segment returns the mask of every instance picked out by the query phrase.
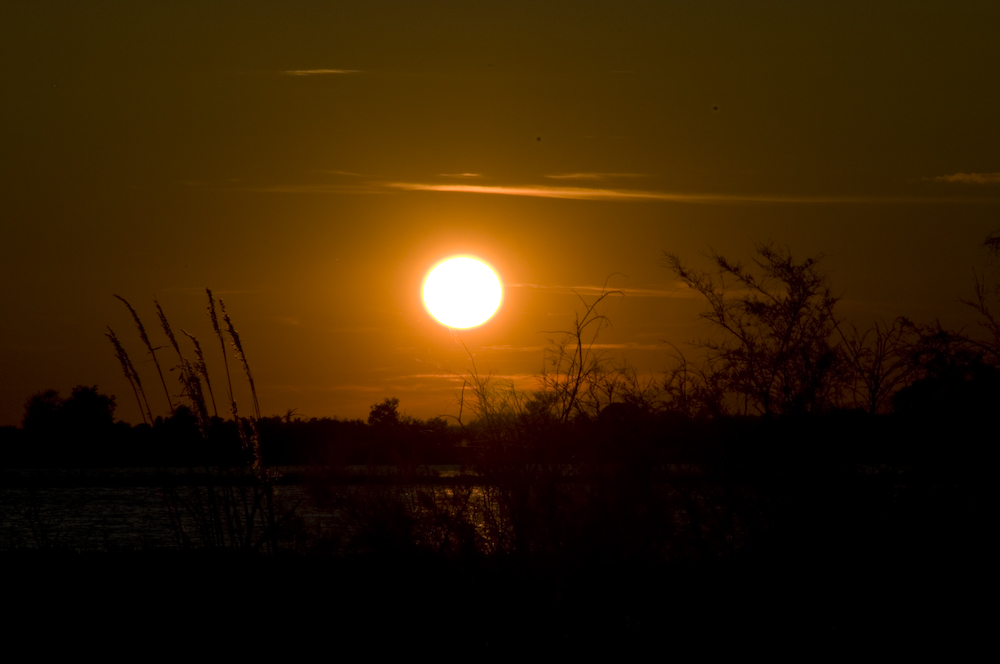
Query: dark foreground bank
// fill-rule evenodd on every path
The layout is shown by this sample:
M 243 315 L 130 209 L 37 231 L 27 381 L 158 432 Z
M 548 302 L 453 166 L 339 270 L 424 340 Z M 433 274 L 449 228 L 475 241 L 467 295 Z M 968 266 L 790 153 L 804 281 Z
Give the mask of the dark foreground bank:
M 884 550 L 862 558 L 840 559 L 819 555 L 707 563 L 602 565 L 595 561 L 546 562 L 501 558 L 448 561 L 431 556 L 341 557 L 162 551 L 85 554 L 64 552 L 8 551 L 0 555 L 5 577 L 6 632 L 12 635 L 39 628 L 57 640 L 84 633 L 87 642 L 112 652 L 141 637 L 143 651 L 193 647 L 210 656 L 272 652 L 295 656 L 319 647 L 326 656 L 395 652 L 439 657 L 500 655 L 573 654 L 637 655 L 662 659 L 677 655 L 734 653 L 808 657 L 826 654 L 889 656 L 907 652 L 965 653 L 986 637 L 989 614 L 979 606 L 988 584 L 985 561 L 967 552 Z
M 167 648 L 217 657 L 268 652 L 288 657 L 376 656 L 387 651 L 431 658 L 592 654 L 655 657 L 759 654 L 810 659 L 829 653 L 853 657 L 935 652 L 955 658 L 986 639 L 994 575 L 996 506 L 988 419 L 877 418 L 850 413 L 798 420 L 735 419 L 698 423 L 655 419 L 605 423 L 586 435 L 512 438 L 482 449 L 470 483 L 452 482 L 427 470 L 357 480 L 331 467 L 306 473 L 298 486 L 244 470 L 205 483 L 147 482 L 142 486 L 4 486 L 4 545 L 0 551 L 8 643 L 28 641 L 37 652 L 55 645 L 119 650 L 139 639 L 138 657 Z M 111 499 L 137 489 L 151 501 L 126 545 L 97 531 L 113 526 L 112 512 L 83 546 L 72 545 L 61 519 L 74 508 L 92 516 Z M 154 506 L 164 514 L 164 545 L 156 544 L 148 524 Z M 24 522 L 27 534 L 15 537 L 11 525 Z

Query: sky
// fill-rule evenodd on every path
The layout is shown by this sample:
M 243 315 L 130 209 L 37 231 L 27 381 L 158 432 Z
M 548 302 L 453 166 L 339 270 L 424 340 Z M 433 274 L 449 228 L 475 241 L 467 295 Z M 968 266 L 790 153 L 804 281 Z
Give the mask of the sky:
M 154 296 L 172 322 L 201 339 L 218 385 L 223 363 L 206 314 L 206 286 L 224 301 L 244 344 L 264 414 L 365 418 L 372 404 L 395 395 L 404 413 L 418 418 L 458 414 L 457 395 L 473 354 L 477 368 L 531 390 L 544 366 L 544 349 L 605 286 L 625 294 L 606 301 L 599 349 L 652 375 L 668 366 L 672 349 L 705 335 L 698 302 L 662 264 L 664 250 L 705 269 L 707 251 L 745 260 L 758 242 L 775 242 L 799 258 L 819 256 L 840 301 L 838 315 L 862 325 L 899 316 L 971 330 L 976 317 L 958 300 L 970 296 L 985 237 L 1000 226 L 1000 39 L 1000 4 L 986 1 L 746 2 L 365 2 L 3 2 L 0 11 L 0 344 L 0 425 L 20 424 L 26 399 L 41 390 L 93 385 L 118 398 L 118 417 L 136 423 L 142 418 L 105 334 L 112 327 L 134 360 L 156 413 L 165 415 L 168 403 L 119 295 L 131 301 L 158 345 Z M 504 305 L 486 326 L 456 334 L 432 320 L 418 299 L 423 276 L 435 262 L 452 254 L 475 254 L 495 266 L 504 284 Z M 166 376 L 172 393 L 180 393 L 175 371 Z M 249 406 L 242 382 L 236 402 Z

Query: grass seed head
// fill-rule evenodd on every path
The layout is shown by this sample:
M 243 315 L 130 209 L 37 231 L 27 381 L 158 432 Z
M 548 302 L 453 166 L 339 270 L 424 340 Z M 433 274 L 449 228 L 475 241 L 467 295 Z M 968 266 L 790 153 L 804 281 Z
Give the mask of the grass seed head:
M 152 347 L 145 329 L 136 311 L 126 299 L 119 295 L 116 294 L 113 296 L 123 302 L 133 316 L 135 322 L 141 339 L 147 347 L 152 352 Z
M 154 303 L 156 307 L 161 326 L 181 360 L 183 363 L 183 357 L 169 323 L 157 299 L 154 296 Z

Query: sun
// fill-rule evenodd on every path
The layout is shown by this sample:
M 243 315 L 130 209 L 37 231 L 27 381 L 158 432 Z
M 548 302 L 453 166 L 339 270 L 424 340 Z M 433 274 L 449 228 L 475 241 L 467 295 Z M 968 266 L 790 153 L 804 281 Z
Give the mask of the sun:
M 422 296 L 425 307 L 436 320 L 447 327 L 463 329 L 477 327 L 489 320 L 500 307 L 502 299 L 502 286 L 498 275 L 484 262 L 468 256 L 461 256 L 442 260 L 430 270 L 423 283 Z

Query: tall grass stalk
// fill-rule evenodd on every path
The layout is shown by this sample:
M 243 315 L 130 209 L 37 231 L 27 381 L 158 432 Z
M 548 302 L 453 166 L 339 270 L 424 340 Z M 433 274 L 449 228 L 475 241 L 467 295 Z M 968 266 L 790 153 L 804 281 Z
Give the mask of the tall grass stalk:
M 241 464 L 215 469 L 205 467 L 204 472 L 208 484 L 191 486 L 185 497 L 176 487 L 164 486 L 164 497 L 175 528 L 178 542 L 182 547 L 201 546 L 207 548 L 268 549 L 273 552 L 277 549 L 276 523 L 274 511 L 273 480 L 263 463 L 258 424 L 260 412 L 252 375 L 240 338 L 221 301 L 224 319 L 238 359 L 243 367 L 250 385 L 254 409 L 253 415 L 247 418 L 239 418 L 229 375 L 225 341 L 215 313 L 214 299 L 210 290 L 206 289 L 209 299 L 209 314 L 213 327 L 221 342 L 226 369 L 233 420 L 239 434 L 244 456 Z M 212 431 L 201 380 L 211 389 L 207 368 L 200 343 L 192 334 L 182 330 L 193 342 L 197 359 L 193 362 L 184 358 L 168 320 L 159 302 L 154 300 L 161 326 L 178 355 L 179 378 L 183 395 L 189 401 L 204 442 L 209 443 Z M 142 393 L 138 375 L 110 327 L 109 334 L 122 366 L 138 395 Z M 122 298 L 116 295 L 132 312 L 142 340 L 156 360 L 155 351 L 134 309 Z M 162 372 L 157 361 L 157 369 L 166 390 Z M 213 394 L 213 410 L 218 414 Z
M 254 412 L 254 417 L 259 420 L 261 416 L 258 399 L 257 398 L 253 376 L 248 364 L 244 350 L 238 333 L 235 329 L 227 312 L 223 301 L 220 298 L 220 306 L 227 329 L 231 337 L 233 347 L 236 352 L 236 356 L 243 368 L 250 387 Z
M 249 424 L 249 446 L 252 457 L 253 470 L 259 479 L 259 485 L 262 490 L 261 496 L 254 496 L 258 499 L 263 498 L 263 506 L 255 502 L 255 506 L 263 509 L 263 516 L 266 520 L 267 531 L 275 538 L 275 520 L 273 501 L 273 483 L 263 462 L 258 425 L 261 415 L 254 379 L 239 335 L 233 324 L 221 298 L 219 304 L 236 356 L 243 368 L 250 388 L 253 408 L 253 415 L 247 419 Z M 276 538 L 271 545 L 277 547 Z
M 161 327 L 178 356 L 179 380 L 181 384 L 181 394 L 189 400 L 199 430 L 204 440 L 208 442 L 210 433 L 206 404 L 202 393 L 200 380 L 189 361 L 184 358 L 170 324 L 159 302 L 154 297 L 154 304 L 156 308 Z M 210 482 L 203 500 L 201 486 L 193 487 L 192 505 L 188 510 L 198 523 L 203 541 L 212 544 L 218 542 L 220 520 L 214 486 Z M 171 513 L 180 532 L 184 532 L 176 508 L 177 501 L 175 492 Z
M 184 359 L 170 325 L 160 304 L 154 296 L 154 303 L 161 326 L 171 344 L 178 356 L 180 362 L 183 363 Z
M 230 371 L 229 373 L 226 345 L 222 331 L 219 325 L 213 295 L 210 289 L 206 288 L 207 295 L 209 304 L 207 310 L 213 329 L 219 340 L 222 352 L 228 388 L 228 393 L 231 407 L 234 417 L 236 417 L 236 407 L 232 385 Z
M 206 404 L 201 386 L 201 377 L 207 378 L 207 372 L 200 346 L 196 338 L 182 330 L 195 344 L 197 359 L 194 363 L 184 358 L 168 320 L 159 302 L 154 297 L 154 302 L 160 323 L 163 330 L 178 356 L 179 363 L 176 368 L 181 372 L 179 377 L 182 388 L 182 394 L 190 400 L 200 428 L 206 437 L 209 423 Z
M 139 409 L 145 423 L 152 423 L 152 417 L 146 397 L 141 385 L 141 381 L 127 353 L 124 349 L 112 328 L 108 327 L 108 332 L 106 335 L 111 342 L 115 350 L 116 356 L 120 363 L 124 374 L 130 384 L 137 399 Z M 145 406 L 145 412 L 143 409 L 143 401 L 146 401 Z M 140 392 L 143 398 L 140 401 Z M 147 421 L 147 412 L 150 418 Z
M 218 412 L 208 372 L 201 345 L 197 338 L 182 328 L 182 332 L 193 342 L 195 349 L 196 359 L 193 363 L 193 368 L 204 381 L 209 393 L 212 403 L 214 417 L 218 417 Z
M 133 317 L 135 322 L 141 339 L 146 346 L 152 358 L 155 365 L 168 401 L 169 408 L 172 416 L 175 412 L 173 402 L 168 389 L 155 353 L 156 349 L 152 346 L 141 320 L 135 310 L 126 299 L 116 294 L 113 296 L 122 301 L 129 310 Z

